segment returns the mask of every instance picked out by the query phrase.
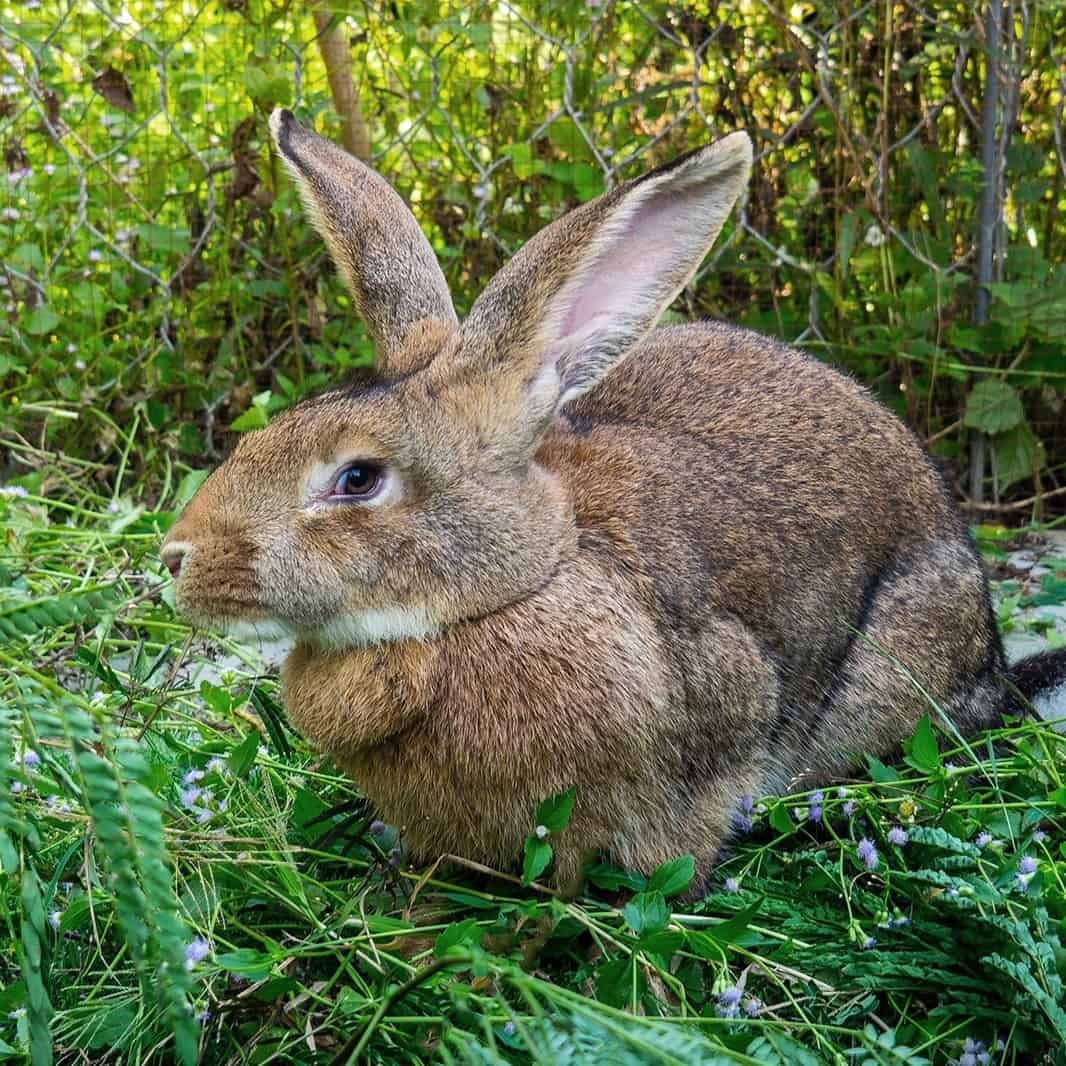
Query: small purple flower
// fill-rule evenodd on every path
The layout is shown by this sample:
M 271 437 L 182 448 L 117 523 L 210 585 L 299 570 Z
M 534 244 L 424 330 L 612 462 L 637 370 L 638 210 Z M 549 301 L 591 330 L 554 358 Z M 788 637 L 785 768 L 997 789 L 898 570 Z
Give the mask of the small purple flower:
M 993 842 L 993 838 L 992 834 L 986 831 L 982 831 L 975 839 L 976 846 L 983 849 Z
M 195 1019 L 200 1025 L 206 1025 L 210 1020 L 212 1016 L 210 1010 L 205 1009 L 196 1014 Z
M 91 249 L 88 253 L 88 260 L 91 262 L 100 262 L 103 258 L 103 253 L 97 249 Z
M 185 948 L 185 961 L 187 969 L 191 969 L 208 957 L 211 951 L 210 943 L 205 939 L 198 936 L 193 939 Z
M 181 790 L 180 797 L 181 805 L 187 808 L 192 808 L 197 802 L 202 794 L 203 790 L 195 786 Z
M 53 930 L 58 931 L 60 927 L 62 915 L 62 911 L 55 909 L 48 913 L 47 921 L 49 925 Z
M 393 868 L 397 868 L 400 866 L 402 855 L 401 849 L 399 847 L 395 847 L 390 851 L 389 858 L 389 865 Z
M 858 856 L 864 863 L 868 871 L 873 871 L 879 866 L 879 858 L 874 842 L 868 838 L 863 837 L 860 841 L 857 847 L 857 852 Z
M 728 893 L 737 893 L 740 889 L 740 884 L 737 878 L 733 877 L 727 877 L 723 885 L 723 890 Z
M 503 1034 L 509 1037 L 514 1036 L 516 1029 L 515 1023 L 512 1021 L 508 1021 L 503 1027 Z
M 185 786 L 193 785 L 203 779 L 205 775 L 204 771 L 197 769 L 191 769 L 182 777 L 182 784 L 187 785 Z
M 19 781 L 12 781 L 10 788 L 11 794 L 17 795 L 22 793 L 24 789 L 23 783 Z
M 842 807 L 842 812 L 846 817 L 850 818 L 855 814 L 856 805 L 853 800 L 847 800 Z
M 1036 858 L 1027 855 L 1022 858 L 1019 864 L 1019 873 L 1022 875 L 1031 875 L 1035 873 L 1038 868 L 1039 863 Z
M 899 847 L 905 846 L 908 842 L 908 833 L 902 828 L 898 826 L 892 826 L 887 835 L 888 842 Z
M 876 946 L 877 942 L 876 938 L 872 936 L 867 936 L 864 940 L 861 946 L 862 950 L 869 950 Z
M 742 992 L 740 988 L 734 986 L 725 989 L 718 994 L 716 1012 L 720 1018 L 734 1018 L 738 1017 L 742 996 Z
M 821 806 L 816 804 L 809 807 L 807 814 L 807 817 L 810 822 L 817 823 L 821 823 L 823 812 Z
M 206 772 L 223 775 L 228 771 L 228 765 L 224 759 L 216 756 L 210 759 L 206 765 Z
M 1047 835 L 1045 831 L 1041 830 L 1036 830 L 1032 836 L 1032 841 L 1037 844 L 1041 844 L 1045 842 Z
M 38 753 L 33 750 L 27 750 L 22 757 L 22 763 L 25 768 L 32 769 L 40 765 L 41 759 Z
M 824 793 L 821 791 L 817 791 L 810 793 L 809 802 L 812 806 L 819 806 L 824 803 Z
M 838 798 L 843 799 L 847 798 L 848 794 L 848 789 L 843 786 L 839 786 L 836 792 Z
M 383 821 L 375 820 L 370 823 L 369 830 L 371 836 L 378 838 L 382 837 L 386 831 L 386 825 Z
M 747 815 L 751 814 L 754 808 L 754 796 L 751 794 L 743 794 L 740 800 L 740 808 L 743 813 Z
M 763 1003 L 756 997 L 750 996 L 744 1000 L 742 1005 L 744 1011 L 747 1016 L 753 1018 L 759 1016 L 763 1009 Z
M 750 818 L 742 814 L 736 814 L 734 817 L 734 829 L 738 834 L 745 835 L 751 832 L 753 823 Z

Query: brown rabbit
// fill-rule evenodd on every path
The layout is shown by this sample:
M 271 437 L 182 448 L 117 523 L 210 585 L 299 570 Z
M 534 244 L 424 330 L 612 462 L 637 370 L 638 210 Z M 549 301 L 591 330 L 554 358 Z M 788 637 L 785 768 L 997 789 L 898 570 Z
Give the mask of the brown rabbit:
M 297 640 L 282 675 L 292 721 L 363 786 L 383 818 L 398 826 L 415 859 L 452 853 L 497 866 L 516 862 L 540 799 L 576 785 L 576 812 L 556 846 L 557 882 L 572 890 L 592 852 L 645 871 L 680 853 L 692 853 L 706 876 L 743 796 L 821 783 L 849 771 L 861 754 L 890 752 L 935 703 L 965 732 L 990 724 L 1006 701 L 1003 655 L 980 562 L 949 492 L 907 429 L 856 383 L 804 354 L 744 329 L 709 322 L 655 330 L 656 320 L 696 271 L 745 185 L 753 158 L 749 138 L 738 132 L 591 201 L 544 229 L 492 280 L 460 326 L 429 244 L 399 198 L 377 174 L 279 111 L 270 118 L 273 135 L 377 345 L 379 382 L 370 388 L 338 388 L 303 403 L 241 442 L 190 503 L 162 547 L 182 612 L 206 625 L 275 624 Z M 1066 663 L 1045 658 L 1019 673 L 1034 695 L 1062 680 Z

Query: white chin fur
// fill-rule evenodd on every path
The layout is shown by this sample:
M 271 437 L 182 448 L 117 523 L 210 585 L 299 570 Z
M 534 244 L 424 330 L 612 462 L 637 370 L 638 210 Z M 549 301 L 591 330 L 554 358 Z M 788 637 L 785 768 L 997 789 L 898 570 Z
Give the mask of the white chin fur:
M 307 634 L 313 642 L 325 648 L 338 649 L 370 645 L 387 641 L 422 640 L 436 635 L 440 628 L 433 623 L 424 607 L 389 607 L 363 611 L 339 617 Z

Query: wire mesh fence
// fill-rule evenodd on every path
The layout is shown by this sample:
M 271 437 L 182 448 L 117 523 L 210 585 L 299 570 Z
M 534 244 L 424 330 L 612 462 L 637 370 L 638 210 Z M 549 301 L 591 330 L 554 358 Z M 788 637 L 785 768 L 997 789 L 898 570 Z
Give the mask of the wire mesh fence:
M 0 190 L 0 407 L 5 433 L 36 446 L 85 450 L 112 472 L 131 418 L 144 430 L 136 458 L 213 456 L 227 427 L 253 428 L 277 408 L 369 361 L 369 345 L 269 149 L 265 118 L 272 106 L 287 105 L 370 159 L 405 194 L 439 252 L 460 311 L 516 248 L 547 221 L 627 178 L 737 127 L 752 133 L 758 160 L 750 189 L 731 225 L 671 314 L 729 318 L 809 347 L 865 379 L 952 463 L 958 482 L 992 511 L 1066 504 L 1066 272 L 1062 266 L 1066 145 L 1063 133 L 1065 8 L 1014 1 L 990 8 L 922 3 L 620 3 L 314 3 L 34 0 L 0 8 L 0 143 L 6 172 Z M 974 314 L 982 248 L 988 261 L 986 316 Z M 981 245 L 980 208 L 988 169 L 992 223 Z

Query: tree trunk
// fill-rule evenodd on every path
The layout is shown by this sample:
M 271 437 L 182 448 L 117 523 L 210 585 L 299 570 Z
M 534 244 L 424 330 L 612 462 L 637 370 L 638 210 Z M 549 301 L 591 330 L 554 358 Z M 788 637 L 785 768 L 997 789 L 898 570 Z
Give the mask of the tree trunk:
M 361 109 L 359 95 L 351 72 L 351 54 L 342 24 L 336 21 L 323 0 L 317 0 L 312 10 L 317 32 L 317 44 L 326 69 L 334 107 L 342 121 L 341 133 L 343 146 L 360 160 L 370 161 L 370 132 Z

